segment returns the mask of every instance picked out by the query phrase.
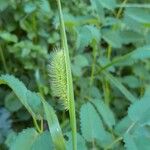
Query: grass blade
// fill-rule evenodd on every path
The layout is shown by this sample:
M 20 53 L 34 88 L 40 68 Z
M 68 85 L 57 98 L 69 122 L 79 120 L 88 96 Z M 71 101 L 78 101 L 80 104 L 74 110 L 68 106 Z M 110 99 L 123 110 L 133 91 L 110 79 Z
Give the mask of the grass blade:
M 133 95 L 133 93 L 132 95 L 120 81 L 119 83 L 119 79 L 118 81 L 114 76 L 110 74 L 106 71 L 101 72 L 105 75 L 105 76 L 115 87 L 119 89 L 122 94 L 132 103 L 136 101 L 136 99 Z
M 58 5 L 59 13 L 60 23 L 61 31 L 62 47 L 64 51 L 65 60 L 66 68 L 67 84 L 67 97 L 69 104 L 69 109 L 70 121 L 72 132 L 72 138 L 73 146 L 73 150 L 76 150 L 77 148 L 77 142 L 76 125 L 76 120 L 75 111 L 74 94 L 73 90 L 72 75 L 71 70 L 69 53 L 67 41 L 66 35 L 64 22 L 63 17 L 61 6 L 60 0 L 56 0 Z
M 48 122 L 49 129 L 51 134 L 52 140 L 56 149 L 57 150 L 66 150 L 66 148 L 62 132 L 60 127 L 59 124 L 57 117 L 52 107 L 44 100 L 42 100 L 43 104 L 46 117 L 46 118 Z

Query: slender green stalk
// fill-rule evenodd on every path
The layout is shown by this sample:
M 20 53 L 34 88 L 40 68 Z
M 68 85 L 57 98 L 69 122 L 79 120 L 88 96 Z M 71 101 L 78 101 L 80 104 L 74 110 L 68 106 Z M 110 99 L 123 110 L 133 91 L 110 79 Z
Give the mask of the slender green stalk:
M 1 47 L 0 45 L 0 54 L 4 68 L 6 73 L 8 73 L 8 70 L 5 59 L 2 48 Z
M 118 138 L 114 141 L 106 148 L 103 150 L 107 150 L 112 149 L 113 146 L 117 143 L 123 140 L 123 137 L 120 137 Z
M 33 117 L 33 119 L 34 125 L 38 132 L 41 133 L 42 133 L 42 131 L 39 126 L 35 117 Z
M 109 106 L 110 96 L 110 86 L 107 80 L 104 78 L 104 86 L 105 100 L 106 104 L 108 104 Z M 107 57 L 109 61 L 111 59 L 112 51 L 112 46 L 110 45 L 108 45 L 107 52 Z M 118 11 L 117 10 L 116 18 L 119 19 L 123 11 L 123 7 L 120 7 Z M 125 5 L 126 4 L 128 0 L 124 0 L 122 4 L 123 5 Z M 115 24 L 113 27 L 112 25 L 112 30 L 116 29 L 115 28 Z
M 41 121 L 41 130 L 39 131 L 43 132 L 44 128 L 44 123 L 42 118 Z
M 119 19 L 123 11 L 123 7 L 120 7 L 117 13 L 116 18 L 118 18 Z M 120 5 L 124 6 L 126 4 L 128 0 L 124 0 L 122 4 Z
M 104 86 L 104 96 L 105 102 L 108 106 L 109 105 L 110 99 L 110 87 L 109 83 L 105 77 L 103 82 Z M 111 58 L 112 49 L 111 45 L 109 45 L 107 51 L 107 57 L 109 61 Z
M 73 87 L 72 78 L 70 62 L 69 52 L 68 48 L 67 39 L 66 35 L 64 22 L 63 17 L 61 6 L 60 0 L 56 0 L 58 5 L 60 21 L 61 31 L 62 46 L 64 51 L 65 59 L 66 70 L 67 78 L 67 97 L 69 104 L 69 109 L 70 121 L 72 132 L 72 136 L 73 150 L 77 150 L 77 139 L 76 128 L 76 124 L 75 107 L 74 96 Z
M 104 91 L 104 98 L 105 102 L 109 107 L 110 97 L 110 86 L 108 81 L 105 76 L 104 81 L 103 85 L 104 83 L 104 89 L 103 87 Z
M 107 57 L 110 61 L 112 50 L 112 49 L 111 45 L 109 45 L 107 51 Z
M 94 80 L 95 68 L 96 61 L 97 51 L 97 45 L 94 41 L 93 43 L 93 47 L 92 45 L 93 49 L 93 59 L 92 68 L 90 80 L 90 86 L 92 86 Z
M 109 45 L 107 51 L 107 56 L 110 61 L 112 50 L 112 49 L 111 45 Z M 123 11 L 123 7 L 120 7 L 118 11 L 117 10 L 116 18 L 119 19 Z M 122 5 L 125 5 L 126 4 L 128 0 L 124 0 L 122 3 Z M 113 25 L 112 28 L 113 31 L 115 29 L 115 25 Z
M 99 74 L 108 68 L 116 64 L 125 60 L 129 58 L 132 52 L 130 53 L 129 53 L 123 56 L 121 56 L 117 58 L 116 58 L 109 63 L 104 66 L 103 65 L 101 69 L 97 71 L 96 75 Z

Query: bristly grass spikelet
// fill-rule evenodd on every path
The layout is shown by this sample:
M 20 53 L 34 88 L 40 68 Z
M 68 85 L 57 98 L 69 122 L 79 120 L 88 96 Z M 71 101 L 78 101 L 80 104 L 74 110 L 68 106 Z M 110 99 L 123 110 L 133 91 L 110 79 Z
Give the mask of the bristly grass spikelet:
M 50 84 L 52 92 L 52 94 L 54 97 L 58 97 L 58 102 L 61 106 L 61 110 L 62 109 L 68 110 L 69 108 L 67 97 L 67 80 L 65 62 L 64 50 L 62 49 L 55 49 L 53 53 L 52 51 L 50 63 L 48 68 L 50 80 Z

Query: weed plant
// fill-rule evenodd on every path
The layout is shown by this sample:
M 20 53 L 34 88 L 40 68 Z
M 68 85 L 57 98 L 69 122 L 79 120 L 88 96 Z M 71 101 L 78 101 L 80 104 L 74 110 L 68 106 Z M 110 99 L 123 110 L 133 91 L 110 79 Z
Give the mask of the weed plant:
M 150 119 L 149 115 L 150 105 L 149 96 L 150 98 L 150 77 L 150 60 L 150 6 L 149 1 L 145 0 L 141 1 L 134 0 L 130 2 L 127 0 L 122 1 L 118 0 L 75 0 L 77 1 L 54 0 L 12 1 L 0 0 L 0 86 L 0 150 L 59 150 L 89 150 L 94 149 L 101 150 L 149 150 L 150 146 L 150 134 L 149 125 Z

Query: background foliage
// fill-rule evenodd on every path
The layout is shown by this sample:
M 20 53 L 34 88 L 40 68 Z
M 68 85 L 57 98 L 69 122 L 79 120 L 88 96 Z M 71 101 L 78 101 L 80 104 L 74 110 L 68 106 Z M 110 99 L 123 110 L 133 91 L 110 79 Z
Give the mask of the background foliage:
M 69 46 L 74 84 L 74 90 L 75 94 L 78 134 L 78 149 L 109 149 L 148 150 L 150 146 L 149 142 L 150 138 L 150 120 L 149 116 L 150 104 L 149 100 L 150 94 L 150 60 L 150 5 L 149 0 L 81 0 L 74 0 L 68 1 L 62 0 L 63 11 Z M 57 110 L 57 114 L 64 134 L 66 138 L 67 150 L 71 148 L 71 136 L 67 112 L 61 112 L 57 103 L 52 96 L 49 86 L 47 67 L 50 57 L 50 52 L 55 48 L 60 46 L 59 25 L 58 12 L 55 0 L 0 0 L 0 74 L 12 74 L 22 81 L 29 90 L 38 92 Z M 36 130 L 32 128 L 33 124 L 31 116 L 26 110 L 15 95 L 7 86 L 0 87 L 0 149 L 7 149 L 11 144 L 11 143 L 16 136 L 22 143 L 21 138 L 35 139 L 32 149 L 41 148 L 39 143 L 45 142 L 45 149 L 53 148 L 52 141 L 46 141 L 50 136 L 47 131 L 48 125 L 44 121 L 44 127 L 45 131 L 39 137 Z M 28 141 L 22 144 L 27 145 Z M 17 134 L 20 132 L 25 132 L 22 134 Z

